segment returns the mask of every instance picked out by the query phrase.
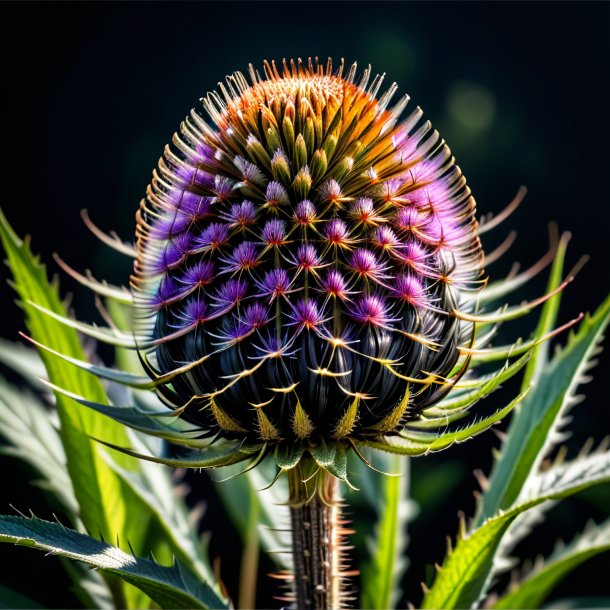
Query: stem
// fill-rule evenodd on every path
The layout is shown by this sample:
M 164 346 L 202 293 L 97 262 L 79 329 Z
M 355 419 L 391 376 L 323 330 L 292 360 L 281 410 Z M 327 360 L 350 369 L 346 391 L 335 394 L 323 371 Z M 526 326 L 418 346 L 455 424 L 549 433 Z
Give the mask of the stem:
M 292 548 L 294 567 L 294 589 L 296 596 L 296 610 L 335 610 L 341 608 L 342 584 L 345 574 L 341 574 L 341 528 L 339 520 L 340 514 L 337 479 L 304 457 L 298 467 L 288 473 L 292 532 Z

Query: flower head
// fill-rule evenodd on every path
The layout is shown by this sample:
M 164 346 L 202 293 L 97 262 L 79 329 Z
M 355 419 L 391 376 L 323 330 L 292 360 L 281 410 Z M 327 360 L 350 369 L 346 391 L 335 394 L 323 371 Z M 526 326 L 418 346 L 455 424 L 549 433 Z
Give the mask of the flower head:
M 486 314 L 484 259 L 473 197 L 448 148 L 416 109 L 400 122 L 408 97 L 390 107 L 396 86 L 381 94 L 382 77 L 372 78 L 369 68 L 358 78 L 356 69 L 300 62 L 265 63 L 263 76 L 251 67 L 250 82 L 238 72 L 203 100 L 205 112 L 193 110 L 162 159 L 138 214 L 132 298 L 142 321 L 134 340 L 152 384 L 164 403 L 195 425 L 199 436 L 234 445 L 222 458 L 201 462 L 215 467 L 274 450 L 279 467 L 290 469 L 304 452 L 332 445 L 343 449 L 363 445 L 409 454 L 423 453 L 469 436 L 475 429 L 467 425 L 448 433 L 446 425 L 467 415 L 469 408 L 508 377 L 505 367 L 459 386 L 476 356 L 484 352 L 486 362 L 526 354 L 508 370 L 514 375 L 538 340 L 489 350 L 485 345 L 494 332 L 477 337 L 477 326 L 513 319 L 545 300 Z M 477 432 L 498 420 L 496 413 L 475 425 Z M 457 403 L 446 396 L 452 389 L 461 393 Z M 184 436 L 163 432 L 176 443 Z M 534 274 L 526 271 L 515 285 Z
M 297 406 L 311 422 L 310 443 L 337 440 L 337 424 L 348 414 L 356 395 L 366 396 L 351 426 L 340 427 L 343 437 L 362 439 L 385 432 L 397 432 L 442 390 L 446 379 L 456 381 L 460 348 L 472 341 L 474 323 L 456 318 L 454 310 L 472 311 L 481 276 L 482 252 L 476 230 L 474 202 L 460 172 L 438 135 L 425 125 L 416 130 L 413 118 L 397 126 L 399 110 L 388 107 L 392 90 L 378 97 L 380 78 L 369 81 L 368 70 L 358 81 L 353 69 L 346 75 L 317 64 L 265 65 L 264 77 L 251 71 L 251 85 L 239 74 L 230 77 L 222 95 L 212 94 L 203 102 L 211 120 L 207 125 L 199 112 L 193 111 L 163 163 L 163 182 L 154 182 L 139 221 L 137 285 L 146 287 L 140 307 L 158 317 L 150 336 L 156 346 L 147 356 L 163 376 L 189 360 L 206 362 L 167 391 L 177 409 L 198 397 L 203 405 L 213 396 L 216 411 L 229 418 L 201 416 L 196 408 L 184 415 L 226 437 L 246 437 L 249 441 L 304 440 L 294 421 Z M 183 320 L 190 332 L 217 337 L 227 328 L 248 333 L 240 342 L 194 340 L 163 320 Z M 277 353 L 261 348 L 270 332 L 278 345 L 290 344 L 292 357 L 282 356 L 282 374 L 278 376 Z M 450 262 L 438 252 L 444 226 L 453 236 Z M 168 286 L 177 286 L 179 298 L 167 299 Z M 260 412 L 268 421 L 261 439 Z M 225 313 L 218 318 L 207 315 L 220 307 Z M 157 273 L 154 277 L 144 262 L 151 260 Z M 187 216 L 169 233 L 166 227 Z

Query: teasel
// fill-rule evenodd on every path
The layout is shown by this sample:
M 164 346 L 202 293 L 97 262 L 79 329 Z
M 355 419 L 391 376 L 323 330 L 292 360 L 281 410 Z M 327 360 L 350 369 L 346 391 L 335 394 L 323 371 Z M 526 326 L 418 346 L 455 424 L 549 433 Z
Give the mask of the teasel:
M 147 377 L 59 356 L 105 379 L 156 393 L 162 404 L 156 409 L 96 404 L 64 391 L 76 400 L 139 431 L 168 440 L 173 451 L 163 455 L 136 454 L 132 449 L 114 447 L 135 456 L 178 467 L 216 468 L 246 461 L 246 469 L 273 455 L 278 476 L 287 472 L 293 528 L 294 573 L 288 577 L 297 608 L 338 608 L 349 602 L 345 581 L 351 574 L 345 560 L 337 480 L 351 486 L 346 463 L 349 451 L 369 464 L 365 453 L 372 448 L 410 456 L 423 455 L 471 438 L 504 418 L 525 394 L 490 412 L 473 413 L 474 405 L 523 368 L 535 346 L 574 322 L 541 337 L 490 348 L 497 326 L 526 314 L 556 292 L 513 307 L 496 304 L 535 275 L 552 259 L 558 241 L 554 238 L 548 253 L 531 268 L 488 286 L 485 267 L 507 249 L 508 242 L 486 257 L 479 236 L 495 227 L 519 205 L 524 188 L 501 215 L 478 224 L 473 196 L 451 153 L 417 108 L 403 117 L 409 101 L 407 95 L 391 106 L 398 87 L 394 84 L 382 93 L 383 76 L 372 77 L 371 71 L 316 61 L 265 63 L 262 75 L 250 65 L 249 79 L 235 72 L 203 99 L 203 108 L 192 111 L 167 147 L 138 210 L 135 246 L 101 232 L 84 213 L 85 224 L 108 245 L 135 259 L 129 291 L 78 273 L 58 258 L 64 270 L 102 296 L 132 306 L 136 322 L 133 334 L 62 318 L 63 322 L 101 341 L 136 350 Z M 500 362 L 495 370 L 476 371 L 491 362 Z

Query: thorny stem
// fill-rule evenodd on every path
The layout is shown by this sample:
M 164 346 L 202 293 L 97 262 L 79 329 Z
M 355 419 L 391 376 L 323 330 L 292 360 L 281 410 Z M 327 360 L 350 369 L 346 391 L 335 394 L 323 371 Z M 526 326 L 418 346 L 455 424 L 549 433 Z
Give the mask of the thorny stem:
M 295 606 L 296 610 L 333 610 L 341 608 L 341 602 L 343 595 L 342 586 L 346 574 L 341 572 L 341 534 L 340 509 L 337 478 L 318 468 L 304 457 L 299 466 L 289 472 L 289 497 L 292 531 L 292 548 L 294 568 L 294 580 Z

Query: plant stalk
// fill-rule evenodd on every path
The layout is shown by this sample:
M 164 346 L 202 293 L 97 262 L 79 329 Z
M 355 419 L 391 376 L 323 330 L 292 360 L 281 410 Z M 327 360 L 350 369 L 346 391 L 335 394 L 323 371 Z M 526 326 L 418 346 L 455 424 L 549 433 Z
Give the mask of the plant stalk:
M 289 498 L 292 532 L 292 548 L 294 572 L 294 587 L 296 610 L 333 610 L 341 608 L 342 586 L 345 575 L 341 573 L 341 540 L 340 509 L 337 479 L 304 457 L 298 467 L 289 472 Z

